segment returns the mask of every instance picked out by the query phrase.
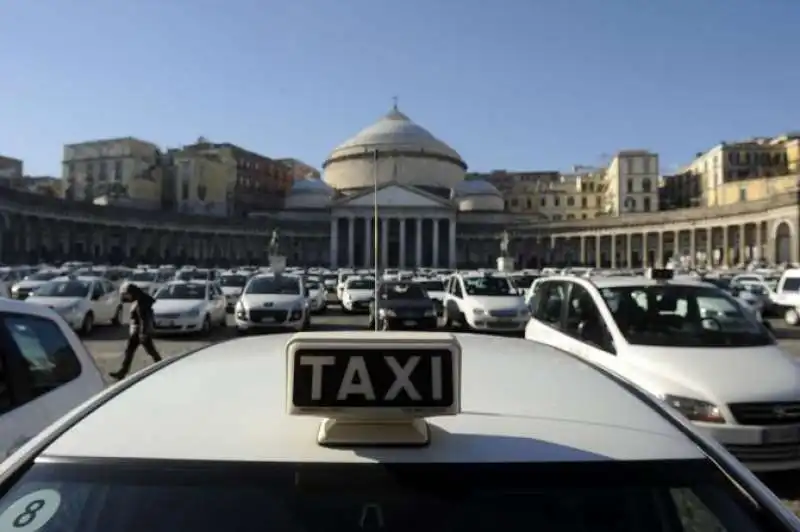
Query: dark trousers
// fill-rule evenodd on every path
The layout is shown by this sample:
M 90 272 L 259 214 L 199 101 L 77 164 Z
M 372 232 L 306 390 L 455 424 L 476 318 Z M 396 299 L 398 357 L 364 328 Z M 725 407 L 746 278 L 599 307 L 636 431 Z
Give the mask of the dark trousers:
M 120 374 L 125 375 L 129 372 L 132 364 L 135 353 L 140 345 L 144 348 L 147 353 L 155 362 L 160 362 L 162 358 L 155 347 L 152 339 L 149 335 L 140 337 L 140 334 L 133 334 L 128 339 L 124 354 L 124 358 L 122 363 L 122 367 L 119 371 Z

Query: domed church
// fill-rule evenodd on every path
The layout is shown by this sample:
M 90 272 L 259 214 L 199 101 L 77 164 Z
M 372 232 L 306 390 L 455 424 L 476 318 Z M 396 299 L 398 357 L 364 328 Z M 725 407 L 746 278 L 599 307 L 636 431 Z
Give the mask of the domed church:
M 502 195 L 492 184 L 482 180 L 465 180 L 467 165 L 457 151 L 412 120 L 395 105 L 387 114 L 335 148 L 324 162 L 322 179 L 309 178 L 297 180 L 286 199 L 285 218 L 313 221 L 324 211 L 330 222 L 328 261 L 331 267 L 369 267 L 374 265 L 374 204 L 378 205 L 379 264 L 385 268 L 439 267 L 454 268 L 470 260 L 470 247 L 463 239 L 473 239 L 471 248 L 477 251 L 475 239 L 482 235 L 491 242 L 481 254 L 480 263 L 485 261 L 483 253 L 496 254 L 499 234 L 507 222 Z

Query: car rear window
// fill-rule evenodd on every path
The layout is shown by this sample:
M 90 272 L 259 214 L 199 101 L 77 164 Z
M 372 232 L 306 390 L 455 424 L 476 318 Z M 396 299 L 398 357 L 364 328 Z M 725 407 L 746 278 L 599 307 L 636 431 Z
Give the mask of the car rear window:
M 405 532 L 480 531 L 496 532 L 567 531 L 735 530 L 739 532 L 771 529 L 769 520 L 706 461 L 549 463 L 543 464 L 332 464 L 294 463 L 251 464 L 133 460 L 38 460 L 0 499 L 0 530 L 82 531 L 172 532 L 176 530 L 207 531 L 267 530 L 273 532 L 399 531 Z

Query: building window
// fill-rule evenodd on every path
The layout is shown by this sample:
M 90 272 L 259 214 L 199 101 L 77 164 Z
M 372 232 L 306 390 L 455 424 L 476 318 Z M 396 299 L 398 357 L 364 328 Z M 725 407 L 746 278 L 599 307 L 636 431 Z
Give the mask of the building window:
M 650 179 L 645 177 L 642 181 L 642 191 L 646 193 L 650 193 L 652 190 L 652 183 Z
M 625 190 L 629 193 L 634 191 L 633 180 L 634 179 L 627 179 L 627 190 Z
M 739 191 L 739 201 L 743 201 L 741 202 L 747 201 L 747 190 L 745 187 L 741 187 Z
M 123 176 L 123 163 L 119 160 L 114 161 L 113 178 L 116 181 L 121 181 Z
M 182 182 L 182 188 L 181 197 L 183 201 L 187 201 L 189 198 L 189 194 L 190 190 L 189 181 L 185 179 Z
M 651 200 L 648 196 L 643 199 L 643 210 L 648 213 L 651 209 Z
M 554 205 L 555 207 L 559 207 L 560 205 L 560 198 L 558 197 L 554 197 Z
M 567 200 L 567 206 L 569 207 L 573 207 L 575 203 L 574 198 L 572 197 L 568 197 Z
M 586 197 L 582 197 L 581 200 L 581 207 L 585 209 L 586 208 L 588 207 L 588 200 Z
M 542 207 L 546 207 L 547 205 L 546 197 L 542 197 L 540 201 L 540 206 Z

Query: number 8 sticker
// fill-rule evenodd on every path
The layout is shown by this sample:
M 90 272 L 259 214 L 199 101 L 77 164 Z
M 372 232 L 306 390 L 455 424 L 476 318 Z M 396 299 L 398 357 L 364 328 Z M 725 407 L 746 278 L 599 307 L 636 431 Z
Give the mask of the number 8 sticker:
M 18 499 L 7 508 L 0 516 L 0 532 L 34 532 L 39 530 L 50 521 L 59 509 L 61 501 L 61 496 L 59 492 L 51 489 L 45 489 L 30 493 Z

